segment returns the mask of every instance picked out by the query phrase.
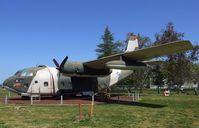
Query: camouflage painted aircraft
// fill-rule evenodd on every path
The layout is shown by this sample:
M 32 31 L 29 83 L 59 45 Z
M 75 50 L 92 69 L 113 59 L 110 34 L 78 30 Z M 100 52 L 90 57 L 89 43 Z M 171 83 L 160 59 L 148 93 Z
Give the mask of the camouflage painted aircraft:
M 19 70 L 15 74 L 4 81 L 3 85 L 6 89 L 17 93 L 23 96 L 29 96 L 33 94 L 46 95 L 59 95 L 72 93 L 75 94 L 81 93 L 84 94 L 92 92 L 96 93 L 108 88 L 114 85 L 119 81 L 123 79 L 132 74 L 134 69 L 139 68 L 147 67 L 148 65 L 152 65 L 156 63 L 156 61 L 145 61 L 147 60 L 164 55 L 181 52 L 192 49 L 192 44 L 188 41 L 177 41 L 161 45 L 153 46 L 148 48 L 138 49 L 138 40 L 136 36 L 131 36 L 129 39 L 126 51 L 123 53 L 109 56 L 95 60 L 81 63 L 82 62 L 67 62 L 68 57 L 65 58 L 60 65 L 54 58 L 53 60 L 56 66 L 57 67 L 40 66 Z

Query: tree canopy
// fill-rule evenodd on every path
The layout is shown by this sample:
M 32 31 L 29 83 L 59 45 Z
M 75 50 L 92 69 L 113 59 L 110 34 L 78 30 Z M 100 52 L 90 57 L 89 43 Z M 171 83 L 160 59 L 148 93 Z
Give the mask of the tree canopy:
M 198 50 L 198 46 L 194 46 L 194 49 L 189 51 L 184 52 L 170 55 L 165 58 L 166 61 L 162 68 L 163 69 L 159 69 L 163 74 L 164 79 L 167 79 L 168 82 L 171 86 L 175 84 L 177 85 L 181 85 L 185 83 L 184 82 L 190 81 L 193 79 L 192 76 L 192 67 L 193 61 L 195 61 L 197 57 L 196 58 Z M 163 44 L 179 40 L 183 40 L 184 36 L 184 33 L 180 32 L 177 32 L 174 28 L 174 26 L 172 22 L 170 22 L 165 26 L 167 27 L 160 32 L 161 33 L 156 33 L 155 37 L 156 37 L 155 45 L 159 44 Z
M 98 47 L 95 51 L 97 52 L 98 58 L 100 58 L 111 55 L 121 52 L 120 46 L 122 45 L 121 42 L 114 42 L 114 40 L 113 33 L 110 31 L 108 25 L 105 29 L 104 34 L 102 36 L 102 43 L 101 43 L 98 45 L 96 46 Z

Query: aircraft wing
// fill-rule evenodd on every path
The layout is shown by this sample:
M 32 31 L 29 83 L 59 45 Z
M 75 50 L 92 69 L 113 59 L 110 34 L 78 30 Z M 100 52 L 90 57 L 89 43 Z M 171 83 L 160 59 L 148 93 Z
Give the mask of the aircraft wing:
M 86 66 L 90 68 L 97 69 L 102 69 L 106 68 L 106 63 L 110 61 L 119 60 L 120 60 L 123 58 L 125 58 L 129 60 L 135 61 L 139 61 L 139 62 L 150 59 L 161 56 L 165 55 L 169 55 L 170 54 L 182 52 L 184 51 L 193 49 L 193 47 L 190 41 L 184 40 L 180 40 L 182 41 L 177 41 L 169 43 L 158 45 L 146 48 L 140 49 L 134 51 L 122 53 L 121 54 L 117 54 L 105 57 L 95 60 L 83 63 Z

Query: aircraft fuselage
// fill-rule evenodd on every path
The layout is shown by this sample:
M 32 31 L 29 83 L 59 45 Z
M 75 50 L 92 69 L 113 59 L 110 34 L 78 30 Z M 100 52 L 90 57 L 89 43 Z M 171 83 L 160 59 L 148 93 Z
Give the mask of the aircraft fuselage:
M 35 67 L 19 70 L 15 75 L 10 77 L 4 81 L 3 86 L 7 89 L 11 91 L 15 92 L 23 96 L 28 96 L 33 94 L 46 95 L 53 95 L 70 94 L 74 94 L 87 92 L 91 92 L 95 93 L 105 89 L 108 88 L 116 83 L 120 80 L 125 76 L 131 74 L 132 71 L 123 71 L 123 76 L 121 76 L 122 71 L 117 69 L 113 70 L 112 70 L 110 74 L 106 76 L 90 76 L 72 75 L 59 72 L 60 71 L 53 67 L 42 66 L 38 66 L 40 67 Z

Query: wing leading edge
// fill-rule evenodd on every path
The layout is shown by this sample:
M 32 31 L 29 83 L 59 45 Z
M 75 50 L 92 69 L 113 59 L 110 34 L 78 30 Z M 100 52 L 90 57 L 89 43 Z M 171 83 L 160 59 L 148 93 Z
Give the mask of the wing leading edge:
M 84 65 L 90 68 L 97 69 L 102 69 L 106 68 L 106 63 L 110 61 L 119 60 L 123 60 L 121 59 L 125 58 L 129 60 L 136 61 L 142 61 L 150 59 L 161 56 L 166 55 L 167 55 L 175 53 L 179 53 L 184 51 L 193 49 L 193 47 L 190 41 L 184 40 L 180 40 L 182 41 L 177 41 L 160 45 L 153 46 L 148 48 L 140 49 L 134 51 L 122 53 L 121 54 L 117 54 L 109 56 L 95 60 L 83 63 Z

